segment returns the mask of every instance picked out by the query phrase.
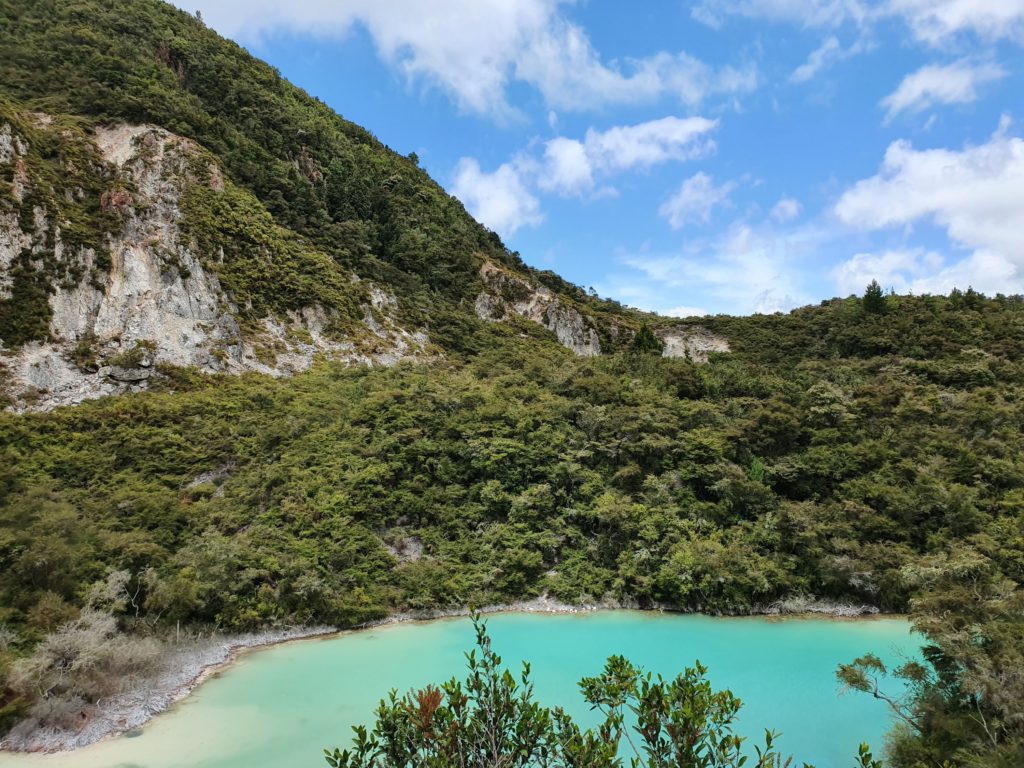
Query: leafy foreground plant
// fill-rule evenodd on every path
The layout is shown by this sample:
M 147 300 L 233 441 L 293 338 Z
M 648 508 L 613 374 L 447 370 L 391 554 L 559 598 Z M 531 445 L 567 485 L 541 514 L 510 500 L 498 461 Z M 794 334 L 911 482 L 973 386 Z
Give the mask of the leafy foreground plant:
M 998 570 L 993 569 L 987 561 L 965 552 L 955 559 L 935 562 L 926 570 L 904 569 L 905 577 L 924 583 L 911 604 L 914 629 L 928 640 L 922 649 L 924 664 L 912 660 L 890 670 L 878 657 L 868 654 L 838 668 L 837 677 L 848 689 L 864 692 L 887 704 L 898 719 L 888 737 L 888 760 L 899 768 L 1019 768 L 1024 765 L 1024 626 L 1024 598 Z M 907 692 L 900 697 L 886 690 L 895 679 Z
M 738 768 L 748 764 L 749 755 L 743 755 L 743 739 L 731 729 L 742 702 L 728 690 L 714 691 L 705 676 L 707 669 L 698 662 L 670 681 L 643 671 L 621 656 L 610 656 L 601 675 L 583 679 L 579 685 L 586 701 L 605 717 L 597 728 L 582 730 L 562 708 L 546 708 L 534 700 L 529 663 L 524 663 L 519 682 L 502 664 L 501 658 L 493 651 L 485 623 L 474 616 L 477 650 L 467 653 L 469 675 L 463 683 L 453 678 L 439 688 L 432 686 L 399 697 L 396 691 L 380 702 L 373 732 L 357 725 L 353 750 L 324 750 L 330 768 L 611 768 L 625 765 L 624 752 L 633 768 Z M 785 758 L 774 748 L 778 733 L 766 730 L 763 746 L 755 746 L 756 761 L 750 768 L 784 768 L 792 764 L 792 757 Z M 882 768 L 863 743 L 855 762 L 856 768 Z

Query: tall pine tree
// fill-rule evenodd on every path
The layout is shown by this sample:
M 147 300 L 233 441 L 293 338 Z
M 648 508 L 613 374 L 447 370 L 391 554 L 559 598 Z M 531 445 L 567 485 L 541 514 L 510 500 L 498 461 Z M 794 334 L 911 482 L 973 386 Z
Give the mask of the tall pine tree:
M 877 280 L 873 279 L 866 289 L 862 300 L 862 304 L 865 311 L 870 314 L 883 314 L 886 310 L 886 300 L 881 287 Z

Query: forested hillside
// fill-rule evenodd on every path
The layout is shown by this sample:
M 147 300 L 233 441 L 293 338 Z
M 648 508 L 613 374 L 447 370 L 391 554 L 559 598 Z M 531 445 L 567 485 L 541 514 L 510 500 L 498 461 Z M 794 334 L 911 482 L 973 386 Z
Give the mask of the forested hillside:
M 958 291 L 949 296 L 844 298 L 783 315 L 709 318 L 699 324 L 728 351 L 661 357 L 668 331 L 681 325 L 593 298 L 551 274 L 530 270 L 418 168 L 189 16 L 155 0 L 0 0 L 0 121 L 25 139 L 0 162 L 0 211 L 27 233 L 44 208 L 66 241 L 91 253 L 90 272 L 75 273 L 50 239 L 14 254 L 0 303 L 0 335 L 6 353 L 52 342 L 54 298 L 65 281 L 107 281 L 106 246 L 124 224 L 113 193 L 124 192 L 138 216 L 166 205 L 169 191 L 155 182 L 144 206 L 139 171 L 114 173 L 97 152 L 113 125 L 152 124 L 162 157 L 181 157 L 180 253 L 196 255 L 192 268 L 165 255 L 184 291 L 200 267 L 216 277 L 242 338 L 261 322 L 316 305 L 330 309 L 324 344 L 376 342 L 359 328 L 422 329 L 429 339 L 418 354 L 389 368 L 309 355 L 313 366 L 288 378 L 260 375 L 258 366 L 218 373 L 161 363 L 147 390 L 38 413 L 0 412 L 0 725 L 25 719 L 54 724 L 103 695 L 121 668 L 145 656 L 141 644 L 80 679 L 62 672 L 60 650 L 99 632 L 105 643 L 154 643 L 176 626 L 239 629 L 298 622 L 352 626 L 399 611 L 509 602 L 545 594 L 569 603 L 611 602 L 720 613 L 829 602 L 911 613 L 928 638 L 928 667 L 907 668 L 916 695 L 891 754 L 896 765 L 1018 766 L 1024 743 L 1024 300 Z M 152 350 L 144 344 L 112 354 L 83 337 L 74 365 L 138 370 Z M 868 661 L 845 671 L 851 684 L 868 690 L 876 669 Z M 514 307 L 539 295 L 547 304 L 542 320 Z M 562 339 L 565 328 L 588 335 L 585 356 Z M 287 343 L 313 345 L 305 325 Z
M 40 112 L 74 116 L 85 126 L 114 122 L 150 123 L 195 141 L 214 154 L 235 182 L 253 193 L 279 224 L 361 276 L 386 284 L 402 299 L 406 320 L 429 324 L 437 337 L 454 348 L 459 344 L 462 320 L 451 309 L 474 299 L 480 286 L 476 273 L 484 259 L 527 271 L 524 264 L 417 167 L 416 161 L 385 148 L 368 130 L 347 121 L 282 78 L 278 72 L 205 27 L 192 17 L 160 2 L 73 0 L 4 0 L 0 5 L 0 77 L 6 97 Z M 600 308 L 604 306 L 549 272 L 534 275 L 555 290 Z

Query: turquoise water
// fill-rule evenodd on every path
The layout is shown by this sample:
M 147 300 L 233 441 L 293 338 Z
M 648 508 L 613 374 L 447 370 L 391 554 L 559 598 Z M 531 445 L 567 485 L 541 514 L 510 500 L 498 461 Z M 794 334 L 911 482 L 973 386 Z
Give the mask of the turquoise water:
M 671 674 L 700 659 L 716 688 L 728 687 L 744 701 L 738 732 L 759 739 L 765 726 L 782 732 L 782 750 L 821 768 L 851 767 L 858 743 L 869 740 L 879 752 L 890 721 L 885 705 L 858 693 L 841 696 L 834 675 L 835 666 L 870 651 L 891 663 L 918 651 L 907 622 L 895 619 L 853 621 L 795 618 L 725 618 L 618 611 L 569 615 L 505 614 L 488 618 L 495 649 L 517 672 L 521 659 L 531 660 L 538 698 L 546 704 L 563 706 L 586 723 L 595 721 L 575 687 L 581 677 L 599 672 L 607 655 L 622 654 L 653 671 Z M 207 682 L 172 711 L 153 720 L 140 734 L 114 739 L 68 754 L 44 757 L 0 756 L 0 766 L 23 768 L 257 768 L 323 767 L 322 747 L 348 746 L 352 724 L 369 723 L 374 705 L 389 688 L 403 690 L 463 674 L 464 655 L 475 639 L 467 618 L 396 625 L 324 639 L 296 642 L 245 655 L 231 668 Z

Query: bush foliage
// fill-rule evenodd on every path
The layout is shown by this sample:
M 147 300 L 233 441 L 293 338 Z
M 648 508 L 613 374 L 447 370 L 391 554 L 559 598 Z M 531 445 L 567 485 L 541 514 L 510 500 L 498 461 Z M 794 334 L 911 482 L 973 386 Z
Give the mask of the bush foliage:
M 380 703 L 373 731 L 357 725 L 352 750 L 324 750 L 329 768 L 542 768 L 620 768 L 628 763 L 633 768 L 742 768 L 788 768 L 793 758 L 784 758 L 775 746 L 779 734 L 766 730 L 763 744 L 750 749 L 732 729 L 742 704 L 729 690 L 715 691 L 706 677 L 708 669 L 697 662 L 672 679 L 650 675 L 620 656 L 609 657 L 602 673 L 579 682 L 584 701 L 604 719 L 594 728 L 582 730 L 562 708 L 546 708 L 534 699 L 529 663 L 524 664 L 519 680 L 503 666 L 480 619 L 474 618 L 478 648 L 467 654 L 467 678 L 413 691 L 400 698 L 394 691 Z M 855 763 L 858 768 L 882 768 L 863 744 Z
M 896 765 L 1013 766 L 1024 745 L 1020 698 L 1024 531 L 1024 301 L 957 291 L 948 296 L 841 297 L 785 315 L 705 318 L 701 325 L 728 338 L 732 350 L 703 365 L 660 357 L 656 331 L 668 322 L 598 300 L 550 273 L 529 270 L 420 169 L 186 14 L 155 0 L 0 0 L 0 119 L 32 139 L 33 195 L 61 220 L 64 240 L 95 247 L 102 272 L 104 238 L 112 223 L 100 206 L 102 175 L 87 131 L 103 121 L 149 122 L 194 139 L 227 171 L 224 195 L 197 192 L 185 202 L 185 226 L 203 251 L 224 251 L 215 270 L 254 313 L 287 311 L 312 300 L 333 303 L 343 321 L 357 313 L 361 290 L 338 280 L 338 266 L 395 290 L 406 326 L 424 325 L 444 355 L 422 365 L 372 371 L 325 363 L 292 380 L 211 377 L 165 369 L 164 389 L 42 414 L 0 414 L 0 726 L 20 715 L 45 688 L 46 668 L 29 663 L 69 632 L 98 632 L 90 596 L 113 578 L 130 600 L 114 616 L 119 633 L 183 624 L 241 628 L 288 622 L 325 622 L 349 627 L 400 610 L 512 601 L 545 593 L 568 602 L 615 600 L 714 612 L 747 612 L 796 595 L 909 611 L 928 639 L 927 666 L 913 671 L 916 694 L 892 749 Z M 595 318 L 607 356 L 576 359 L 536 325 L 482 323 L 472 312 L 483 258 L 530 277 Z M 46 337 L 49 289 L 65 267 L 45 249 L 39 258 L 19 257 L 0 307 L 0 335 L 9 346 Z M 18 168 L 0 165 L 0 210 L 28 220 L 34 207 L 7 194 Z M 845 682 L 873 694 L 882 672 L 868 663 L 847 668 Z M 25 117 L 31 109 L 56 115 L 57 127 L 44 131 Z M 617 349 L 611 320 L 641 332 Z

